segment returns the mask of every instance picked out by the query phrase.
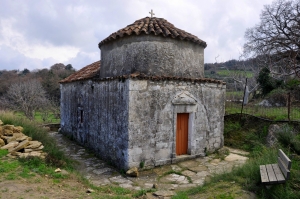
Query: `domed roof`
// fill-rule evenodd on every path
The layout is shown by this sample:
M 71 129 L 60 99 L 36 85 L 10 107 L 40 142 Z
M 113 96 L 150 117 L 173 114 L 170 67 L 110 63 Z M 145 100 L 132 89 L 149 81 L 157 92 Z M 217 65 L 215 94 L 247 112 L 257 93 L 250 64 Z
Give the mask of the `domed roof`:
M 143 33 L 146 34 L 159 35 L 176 39 L 190 41 L 200 45 L 204 47 L 204 48 L 208 45 L 203 41 L 196 36 L 193 35 L 183 30 L 177 28 L 166 20 L 162 18 L 150 17 L 146 17 L 141 19 L 137 20 L 132 24 L 131 24 L 124 28 L 117 31 L 117 32 L 113 33 L 98 44 L 99 48 L 104 44 L 116 39 L 131 35 L 139 35 Z

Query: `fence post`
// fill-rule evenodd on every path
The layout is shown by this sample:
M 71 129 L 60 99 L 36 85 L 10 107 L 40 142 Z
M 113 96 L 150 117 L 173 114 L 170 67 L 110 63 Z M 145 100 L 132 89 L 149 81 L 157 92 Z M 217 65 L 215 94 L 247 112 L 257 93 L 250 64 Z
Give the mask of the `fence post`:
M 290 108 L 291 104 L 290 91 L 288 94 L 288 121 L 290 121 Z
M 246 80 L 245 85 L 243 98 L 242 103 L 241 114 L 240 118 L 241 120 L 243 109 L 244 103 L 245 95 L 247 84 L 247 77 Z

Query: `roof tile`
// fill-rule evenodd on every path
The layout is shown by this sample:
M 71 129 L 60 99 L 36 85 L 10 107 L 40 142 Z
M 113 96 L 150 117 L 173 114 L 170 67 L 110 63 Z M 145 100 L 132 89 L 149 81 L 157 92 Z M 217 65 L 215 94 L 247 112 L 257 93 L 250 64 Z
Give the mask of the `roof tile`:
M 89 79 L 95 78 L 99 73 L 100 67 L 100 61 L 97 61 L 83 68 L 76 72 L 64 79 L 59 82 L 61 83 L 65 83 L 77 81 Z

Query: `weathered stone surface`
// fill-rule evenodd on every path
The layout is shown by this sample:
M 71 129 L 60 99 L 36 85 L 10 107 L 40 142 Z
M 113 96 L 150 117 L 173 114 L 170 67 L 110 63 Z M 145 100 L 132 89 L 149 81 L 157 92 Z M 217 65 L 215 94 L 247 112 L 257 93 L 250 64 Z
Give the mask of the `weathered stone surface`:
M 5 144 L 4 140 L 0 138 L 0 147 L 4 146 Z
M 191 177 L 195 175 L 196 175 L 196 173 L 192 171 L 188 170 L 186 170 L 182 172 L 183 175 Z
M 61 170 L 62 169 L 59 168 L 55 169 L 56 174 L 57 172 L 61 172 Z
M 1 136 L 2 139 L 7 143 L 9 143 L 13 141 L 16 141 L 16 137 L 12 136 Z
M 7 128 L 8 129 L 4 129 L 3 131 L 3 135 L 8 136 L 12 136 L 13 134 L 13 130 L 11 130 Z
M 4 124 L 3 123 L 1 119 L 0 122 L 0 126 Z
M 11 152 L 16 151 L 16 152 L 20 150 L 25 148 L 25 147 L 29 145 L 29 141 L 27 140 L 25 140 L 20 143 L 15 147 L 9 150 L 9 152 Z
M 41 152 L 33 151 L 29 153 L 29 156 L 34 157 L 39 157 L 43 154 Z
M 266 138 L 267 145 L 268 147 L 272 147 L 273 145 L 277 143 L 276 133 L 280 130 L 280 126 L 276 124 L 272 124 L 269 126 L 268 133 L 268 134 Z
M 23 127 L 19 126 L 17 126 L 13 128 L 13 132 L 16 133 L 22 133 L 23 131 Z
M 243 160 L 241 161 L 245 161 L 249 158 L 236 154 L 229 154 L 225 159 L 225 161 L 231 162 L 234 161 Z
M 19 142 L 15 141 L 13 141 L 9 143 L 8 144 L 1 147 L 1 149 L 9 149 L 7 150 L 12 149 L 19 145 Z
M 187 179 L 187 177 L 181 175 L 175 174 L 170 174 L 166 176 L 161 179 L 162 182 L 166 182 L 180 184 L 185 184 L 189 183 Z
M 15 140 L 21 142 L 29 138 L 28 136 L 24 135 L 19 137 Z
M 135 167 L 134 167 L 130 169 L 126 172 L 126 175 L 133 177 L 138 177 L 139 175 L 138 169 Z
M 37 151 L 39 151 L 43 149 L 44 147 L 42 144 L 40 147 L 32 149 L 32 150 Z
M 192 171 L 197 172 L 206 171 L 207 169 L 207 167 L 203 165 L 198 165 L 200 166 L 192 167 L 188 168 Z
M 175 195 L 175 192 L 171 191 L 157 191 L 152 194 L 156 196 L 166 197 L 170 197 Z
M 38 141 L 29 141 L 29 145 L 25 147 L 27 148 L 25 149 L 35 149 L 40 147 L 41 145 L 42 147 L 42 143 Z
M 26 149 L 25 147 L 24 152 L 27 153 L 32 152 L 34 150 L 32 149 Z
M 9 130 L 13 131 L 14 125 L 9 125 L 7 124 L 3 126 L 4 131 L 5 130 Z

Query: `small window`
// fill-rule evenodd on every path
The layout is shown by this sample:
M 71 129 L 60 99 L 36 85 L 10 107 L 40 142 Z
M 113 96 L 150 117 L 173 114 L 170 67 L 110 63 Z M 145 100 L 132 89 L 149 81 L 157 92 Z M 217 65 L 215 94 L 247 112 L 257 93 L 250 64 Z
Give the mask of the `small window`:
M 80 110 L 80 123 L 83 123 L 83 110 Z

